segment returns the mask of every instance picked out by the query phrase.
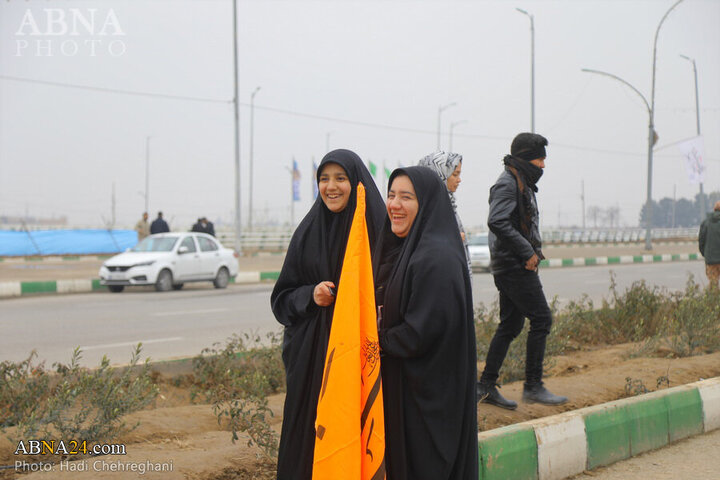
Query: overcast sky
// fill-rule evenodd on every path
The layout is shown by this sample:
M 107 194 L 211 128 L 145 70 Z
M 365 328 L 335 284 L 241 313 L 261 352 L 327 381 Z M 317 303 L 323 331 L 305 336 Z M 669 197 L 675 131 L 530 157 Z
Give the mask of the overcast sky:
M 530 21 L 516 6 L 535 15 L 536 131 L 549 139 L 547 166 L 538 197 L 544 227 L 581 224 L 581 182 L 585 184 L 586 206 L 621 207 L 621 224 L 635 226 L 646 195 L 648 111 L 638 95 L 614 79 L 581 72 L 581 67 L 602 70 L 624 78 L 650 100 L 653 38 L 660 19 L 676 0 L 362 1 L 238 0 L 239 81 L 243 220 L 248 220 L 249 98 L 256 86 L 254 135 L 254 220 L 290 220 L 290 165 L 294 157 L 301 167 L 301 201 L 294 205 L 297 222 L 312 202 L 312 159 L 319 161 L 329 147 L 354 149 L 364 160 L 391 168 L 413 164 L 437 147 L 438 106 L 458 103 L 442 112 L 442 149 L 447 149 L 450 123 L 465 121 L 454 128 L 453 149 L 464 156 L 462 183 L 457 195 L 461 216 L 468 227 L 486 223 L 488 190 L 501 171 L 501 160 L 515 134 L 530 130 Z M 186 229 L 203 214 L 218 223 L 232 222 L 234 209 L 232 0 L 3 0 L 0 4 L 0 215 L 68 216 L 71 225 L 98 226 L 111 216 L 112 187 L 115 183 L 117 226 L 132 226 L 144 208 L 146 136 L 150 137 L 150 211 L 163 210 L 175 229 Z M 653 197 L 694 197 L 699 187 L 689 183 L 676 142 L 696 135 L 693 69 L 680 53 L 697 59 L 701 127 L 705 138 L 706 191 L 720 190 L 720 0 L 685 0 L 667 17 L 658 37 L 655 125 L 659 136 L 653 171 Z M 72 27 L 73 10 L 87 21 L 95 8 L 92 32 L 82 20 Z

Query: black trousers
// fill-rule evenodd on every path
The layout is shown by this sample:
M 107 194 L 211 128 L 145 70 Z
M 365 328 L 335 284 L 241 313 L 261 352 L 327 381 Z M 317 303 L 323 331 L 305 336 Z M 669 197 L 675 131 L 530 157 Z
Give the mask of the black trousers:
M 511 343 L 521 332 L 526 318 L 530 319 L 530 330 L 528 335 L 526 359 L 526 384 L 533 385 L 542 383 L 543 363 L 547 338 L 552 322 L 552 315 L 543 291 L 538 273 L 523 269 L 493 276 L 495 284 L 499 291 L 500 323 L 490 344 L 485 367 L 480 382 L 495 385 L 499 376 L 499 372 Z

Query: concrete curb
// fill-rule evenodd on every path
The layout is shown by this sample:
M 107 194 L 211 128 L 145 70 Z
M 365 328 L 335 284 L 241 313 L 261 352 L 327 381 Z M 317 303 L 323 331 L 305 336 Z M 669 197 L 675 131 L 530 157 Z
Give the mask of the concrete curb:
M 4 298 L 39 293 L 83 293 L 107 289 L 99 284 L 99 279 L 71 279 L 67 280 L 35 281 L 31 282 L 0 282 L 0 298 Z M 603 257 L 586 257 L 542 260 L 539 266 L 545 268 L 555 268 L 580 266 L 649 263 L 698 260 L 703 258 L 698 254 L 666 254 L 664 255 L 650 255 Z M 249 284 L 277 280 L 280 271 L 246 271 L 239 273 L 231 283 L 238 284 Z
M 696 253 L 691 254 L 678 254 L 648 255 L 597 257 L 585 257 L 556 259 L 545 259 L 540 262 L 540 267 L 548 267 L 552 268 L 559 267 L 585 266 L 600 265 L 629 264 L 666 262 L 679 261 L 700 260 L 701 256 Z
M 647 451 L 657 449 L 675 441 L 720 428 L 720 377 L 556 415 L 479 433 L 480 480 L 516 479 L 559 480 L 631 457 Z
M 64 293 L 86 293 L 96 291 L 107 291 L 107 287 L 100 284 L 100 279 L 67 279 L 65 280 L 37 281 L 19 282 L 0 282 L 0 298 L 4 298 L 22 296 L 33 294 Z M 280 272 L 273 271 L 261 272 L 241 272 L 229 283 L 238 285 L 243 284 L 254 284 L 269 280 L 273 281 L 277 280 Z

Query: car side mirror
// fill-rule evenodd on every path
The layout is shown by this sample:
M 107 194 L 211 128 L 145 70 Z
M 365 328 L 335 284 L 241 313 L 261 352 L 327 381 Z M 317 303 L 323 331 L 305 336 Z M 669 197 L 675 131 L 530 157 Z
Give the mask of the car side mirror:
M 189 252 L 189 248 L 186 246 L 180 246 L 177 253 L 180 255 L 185 254 Z

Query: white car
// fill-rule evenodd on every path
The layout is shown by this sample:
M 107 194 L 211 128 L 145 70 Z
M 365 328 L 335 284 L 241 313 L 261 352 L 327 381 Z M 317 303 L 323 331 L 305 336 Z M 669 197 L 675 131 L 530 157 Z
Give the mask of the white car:
M 468 237 L 468 247 L 470 255 L 471 266 L 473 270 L 481 269 L 487 271 L 490 267 L 490 253 L 488 241 L 488 234 L 477 234 Z
M 109 290 L 116 293 L 123 291 L 125 286 L 154 285 L 157 291 L 180 290 L 186 282 L 212 281 L 216 288 L 225 288 L 232 277 L 238 274 L 238 261 L 235 252 L 222 246 L 214 237 L 207 234 L 194 233 L 166 233 L 150 235 L 134 247 L 105 261 L 99 270 L 100 284 L 108 286 Z

